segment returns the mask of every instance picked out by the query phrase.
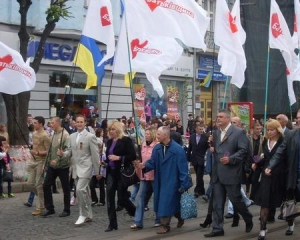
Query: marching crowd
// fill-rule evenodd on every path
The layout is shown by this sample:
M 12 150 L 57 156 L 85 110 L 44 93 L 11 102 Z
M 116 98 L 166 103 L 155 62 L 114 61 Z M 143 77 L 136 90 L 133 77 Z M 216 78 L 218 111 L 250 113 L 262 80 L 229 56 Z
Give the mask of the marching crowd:
M 280 114 L 274 119 L 270 119 L 264 124 L 257 120 L 248 132 L 238 117 L 230 117 L 230 112 L 226 110 L 219 110 L 215 121 L 207 127 L 199 116 L 195 118 L 190 113 L 185 133 L 181 120 L 153 118 L 148 121 L 140 120 L 137 128 L 133 119 L 124 116 L 108 124 L 106 119 L 99 123 L 96 116 L 91 117 L 79 114 L 73 118 L 67 113 L 63 118 L 53 117 L 49 123 L 45 125 L 45 119 L 40 116 L 33 117 L 28 114 L 29 139 L 31 158 L 27 163 L 28 178 L 27 183 L 31 190 L 28 201 L 24 205 L 29 207 L 33 205 L 33 197 L 37 195 L 36 208 L 31 215 L 45 217 L 55 214 L 55 209 L 52 194 L 56 192 L 56 178 L 60 179 L 63 192 L 64 208 L 58 217 L 68 217 L 71 212 L 71 207 L 78 204 L 79 216 L 74 225 L 81 225 L 93 220 L 92 205 L 107 206 L 108 226 L 105 233 L 118 229 L 117 216 L 116 212 L 125 209 L 134 220 L 129 229 L 142 230 L 144 211 L 149 210 L 148 203 L 153 193 L 155 215 L 154 226 L 158 228 L 157 234 L 164 234 L 170 231 L 170 223 L 172 215 L 178 219 L 177 228 L 183 227 L 184 223 L 180 213 L 180 195 L 191 187 L 188 162 L 193 166 L 196 176 L 194 198 L 202 197 L 208 204 L 206 220 L 199 225 L 204 228 L 212 224 L 212 231 L 204 236 L 208 238 L 224 235 L 223 222 L 224 218 L 232 218 L 232 227 L 239 226 L 240 215 L 245 222 L 245 231 L 250 232 L 253 227 L 252 215 L 248 208 L 254 204 L 261 206 L 259 240 L 265 239 L 267 232 L 267 224 L 275 221 L 276 210 L 286 199 L 299 199 L 300 161 L 299 156 L 300 130 L 291 126 L 286 115 Z M 9 153 L 9 138 L 4 124 L 0 124 L 0 198 L 13 197 L 11 182 L 8 182 L 8 197 L 3 192 L 3 173 L 12 168 Z M 140 182 L 132 185 L 130 193 L 123 182 L 122 168 L 133 164 Z M 295 227 L 294 218 L 286 218 L 287 226 L 286 235 L 292 235 Z M 206 190 L 203 179 L 205 173 L 210 175 L 210 182 Z M 228 201 L 227 213 L 223 214 L 227 197 Z M 297 124 L 300 125 L 300 110 L 297 114 Z M 98 198 L 95 188 L 98 184 L 100 194 Z

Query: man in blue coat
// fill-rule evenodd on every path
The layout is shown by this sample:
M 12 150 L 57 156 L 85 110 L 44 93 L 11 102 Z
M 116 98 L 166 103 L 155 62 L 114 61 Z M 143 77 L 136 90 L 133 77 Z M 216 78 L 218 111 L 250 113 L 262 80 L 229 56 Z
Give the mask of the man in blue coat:
M 181 193 L 190 188 L 188 164 L 183 148 L 174 141 L 170 139 L 170 130 L 164 126 L 158 129 L 157 134 L 157 139 L 160 143 L 155 146 L 152 152 L 151 159 L 145 163 L 146 172 L 155 169 L 154 188 L 154 210 L 161 219 L 162 227 L 156 232 L 159 234 L 163 234 L 170 231 L 170 222 L 173 215 L 178 219 L 177 227 L 181 228 L 185 221 L 181 218 L 180 211 L 180 203 Z

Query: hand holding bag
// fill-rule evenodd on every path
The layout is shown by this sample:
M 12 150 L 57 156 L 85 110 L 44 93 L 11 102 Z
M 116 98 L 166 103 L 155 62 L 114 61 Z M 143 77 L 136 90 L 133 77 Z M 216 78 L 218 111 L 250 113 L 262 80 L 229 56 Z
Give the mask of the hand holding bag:
M 183 219 L 187 219 L 196 218 L 197 216 L 197 204 L 194 196 L 193 195 L 186 192 L 185 192 L 183 193 L 182 193 L 180 201 L 181 209 L 181 218 Z
M 138 177 L 136 173 L 136 170 L 132 163 L 129 163 L 131 164 L 125 166 L 124 161 L 125 160 L 123 156 L 122 158 L 121 169 L 120 168 L 121 175 L 121 179 L 125 187 L 128 187 L 139 182 L 141 180 Z
M 4 170 L 3 173 L 3 182 L 12 182 L 14 181 L 13 176 L 13 172 L 10 170 Z

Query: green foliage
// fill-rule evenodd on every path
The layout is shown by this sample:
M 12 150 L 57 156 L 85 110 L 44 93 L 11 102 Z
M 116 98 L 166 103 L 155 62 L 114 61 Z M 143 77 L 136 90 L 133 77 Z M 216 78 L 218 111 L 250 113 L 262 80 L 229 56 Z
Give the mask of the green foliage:
M 72 16 L 69 10 L 70 7 L 65 7 L 65 2 L 67 2 L 67 0 L 56 0 L 58 1 L 53 1 L 50 6 L 46 11 L 47 16 L 46 19 L 48 23 L 54 23 L 58 22 L 60 18 L 62 18 L 66 19 Z

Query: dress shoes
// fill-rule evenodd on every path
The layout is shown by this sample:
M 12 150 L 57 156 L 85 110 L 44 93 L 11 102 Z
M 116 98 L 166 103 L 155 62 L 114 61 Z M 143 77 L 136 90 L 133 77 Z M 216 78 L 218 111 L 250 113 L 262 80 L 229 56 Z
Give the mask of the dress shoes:
M 24 203 L 24 206 L 28 207 L 32 207 L 32 204 L 31 204 L 27 202 L 28 203 Z
M 65 217 L 70 216 L 70 212 L 63 211 L 63 212 L 59 214 L 59 217 Z
M 227 213 L 224 217 L 225 219 L 229 219 L 234 217 L 234 215 L 230 213 Z
M 120 206 L 117 206 L 116 211 L 121 211 L 125 208 L 124 207 Z
M 214 237 L 223 236 L 224 236 L 224 230 L 222 230 L 220 231 L 213 232 L 206 234 L 203 235 L 208 238 Z
M 233 217 L 233 221 L 231 227 L 238 227 L 239 223 L 239 219 L 240 219 L 239 215 Z
M 253 226 L 253 221 L 246 223 L 246 233 L 248 233 L 252 230 Z
M 118 230 L 118 227 L 117 226 L 113 227 L 109 226 L 108 227 L 105 231 L 106 232 L 110 232 L 114 230 Z
M 47 210 L 43 212 L 40 216 L 43 217 L 47 217 L 47 216 L 55 214 L 55 213 L 54 209 L 50 209 L 52 210 Z
M 75 225 L 81 225 L 88 222 L 92 222 L 92 218 L 89 217 L 79 216 L 78 220 L 75 222 Z

